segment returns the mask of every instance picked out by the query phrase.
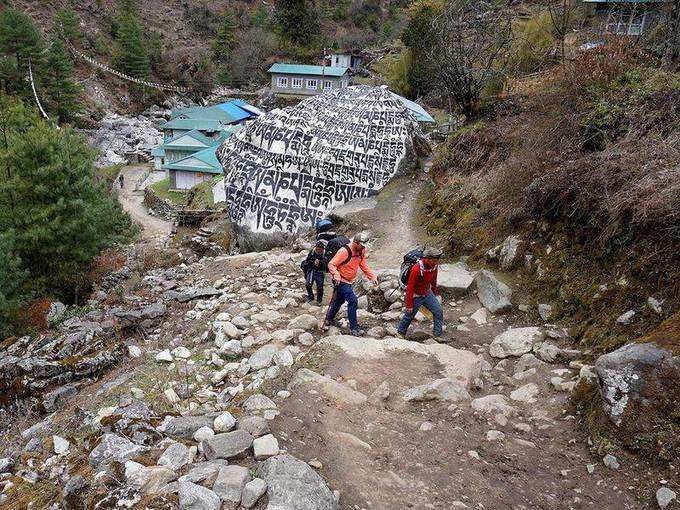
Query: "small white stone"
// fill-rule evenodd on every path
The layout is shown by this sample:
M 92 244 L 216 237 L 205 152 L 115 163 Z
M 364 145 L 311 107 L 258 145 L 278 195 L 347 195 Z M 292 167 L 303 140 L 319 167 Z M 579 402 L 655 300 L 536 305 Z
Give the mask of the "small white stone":
M 505 434 L 503 432 L 496 430 L 488 430 L 486 436 L 487 441 L 493 441 L 502 440 L 505 438 Z
M 656 497 L 659 508 L 664 509 L 668 507 L 672 501 L 676 499 L 677 495 L 674 491 L 666 487 L 660 487 L 656 493 Z
M 232 414 L 228 412 L 224 412 L 218 416 L 214 419 L 213 426 L 214 430 L 219 433 L 231 431 L 235 425 L 236 421 Z
M 54 435 L 53 440 L 54 450 L 55 454 L 60 455 L 68 453 L 70 446 L 69 441 L 59 436 Z
M 213 429 L 207 426 L 204 426 L 195 431 L 193 435 L 194 440 L 199 443 L 210 438 L 216 434 Z
M 603 464 L 607 467 L 611 469 L 618 470 L 620 467 L 617 457 L 614 456 L 614 455 L 608 454 L 604 456 L 603 460 Z
M 279 454 L 279 447 L 278 442 L 272 434 L 267 434 L 267 435 L 257 438 L 253 442 L 253 449 L 255 460 L 263 460 Z
M 162 351 L 161 351 L 155 356 L 155 360 L 159 362 L 172 362 L 174 359 L 172 355 L 169 350 L 170 349 L 166 349 Z
M 191 356 L 191 351 L 185 347 L 181 346 L 174 349 L 173 348 L 172 355 L 176 358 L 185 359 L 189 359 Z
M 429 431 L 433 429 L 434 428 L 434 424 L 432 422 L 426 421 L 422 423 L 419 428 L 420 431 Z
M 135 345 L 132 345 L 128 346 L 128 353 L 131 358 L 137 358 L 141 357 L 142 353 L 141 349 L 137 346 Z
M 173 388 L 169 388 L 164 391 L 164 395 L 168 402 L 172 404 L 175 404 L 180 402 L 180 398 L 179 397 Z

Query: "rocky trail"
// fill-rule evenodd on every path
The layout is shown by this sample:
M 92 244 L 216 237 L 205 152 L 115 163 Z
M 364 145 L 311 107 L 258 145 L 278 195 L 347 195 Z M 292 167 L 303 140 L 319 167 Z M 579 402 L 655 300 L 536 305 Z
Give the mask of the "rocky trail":
M 402 305 L 395 272 L 403 253 L 417 237 L 408 226 L 418 189 L 411 185 L 388 222 L 390 229 L 378 236 L 372 264 L 380 268 L 378 291 L 360 281 L 360 322 L 369 332 L 363 339 L 346 335 L 347 321 L 325 333 L 316 329 L 323 310 L 307 303 L 298 263 L 306 253 L 281 250 L 232 256 L 206 257 L 194 263 L 150 271 L 135 278 L 122 274 L 108 293 L 123 296 L 114 305 L 103 295 L 86 316 L 67 320 L 50 338 L 19 340 L 0 359 L 0 382 L 14 380 L 13 391 L 23 385 L 50 415 L 18 414 L 0 438 L 0 508 L 136 508 L 312 510 L 359 509 L 619 509 L 664 508 L 654 491 L 659 487 L 677 490 L 677 471 L 659 472 L 631 456 L 592 448 L 568 400 L 578 379 L 596 377 L 588 354 L 571 349 L 566 331 L 551 324 L 528 324 L 522 315 L 500 313 L 509 307 L 509 290 L 487 271 L 477 272 L 460 262 L 441 267 L 446 328 L 443 344 L 434 342 L 427 333 L 432 325 L 419 313 L 406 341 L 395 336 Z
M 124 179 L 124 184 L 122 189 L 118 189 L 118 198 L 123 208 L 140 226 L 142 234 L 142 238 L 148 241 L 150 240 L 159 241 L 166 239 L 171 231 L 172 223 L 159 217 L 151 215 L 143 203 L 144 196 L 143 191 L 138 189 L 138 183 L 148 170 L 148 165 L 123 166 L 122 172 Z M 118 187 L 117 181 L 114 186 Z

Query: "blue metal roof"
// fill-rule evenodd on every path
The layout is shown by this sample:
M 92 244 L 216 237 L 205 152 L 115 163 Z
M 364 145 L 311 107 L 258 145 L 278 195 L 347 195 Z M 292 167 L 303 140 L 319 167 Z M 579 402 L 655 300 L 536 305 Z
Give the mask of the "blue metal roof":
M 268 73 L 295 74 L 311 75 L 320 76 L 323 74 L 326 76 L 340 77 L 346 74 L 349 68 L 345 67 L 337 67 L 325 66 L 311 65 L 293 64 L 275 63 L 268 69 Z
M 232 122 L 237 122 L 253 116 L 251 113 L 243 109 L 238 105 L 233 102 L 226 102 L 219 104 L 215 105 L 214 107 L 222 110 L 228 114 L 232 118 Z
M 435 119 L 419 104 L 397 94 L 392 92 L 393 96 L 398 99 L 403 103 L 405 107 L 413 113 L 416 118 L 417 122 L 432 123 L 436 123 Z

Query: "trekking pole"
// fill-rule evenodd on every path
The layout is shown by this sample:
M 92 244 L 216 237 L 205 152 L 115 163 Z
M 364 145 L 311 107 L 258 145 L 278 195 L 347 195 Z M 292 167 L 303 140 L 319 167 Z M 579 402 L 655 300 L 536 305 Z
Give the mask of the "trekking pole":
M 329 312 L 334 301 L 336 297 L 337 290 L 337 286 L 333 280 L 333 291 L 326 311 L 324 315 L 323 324 L 322 322 L 322 327 L 326 325 L 328 317 Z

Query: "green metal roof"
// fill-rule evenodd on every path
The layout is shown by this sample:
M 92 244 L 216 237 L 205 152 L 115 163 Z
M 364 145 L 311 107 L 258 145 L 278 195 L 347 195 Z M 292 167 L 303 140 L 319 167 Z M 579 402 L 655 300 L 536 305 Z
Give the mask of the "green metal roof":
M 185 130 L 216 131 L 220 131 L 224 125 L 219 120 L 209 119 L 199 119 L 201 118 L 180 119 L 176 118 L 171 120 L 162 126 L 162 130 L 168 130 L 172 129 Z
M 165 151 L 163 147 L 161 146 L 160 146 L 153 149 L 152 148 L 151 155 L 154 156 L 162 157 L 165 155 Z
M 172 163 L 164 164 L 161 168 L 172 170 L 199 172 L 215 174 L 222 174 L 223 172 L 222 166 L 216 156 L 217 144 L 215 146 L 202 150 Z M 189 164 L 192 160 L 198 160 L 199 164 Z
M 346 74 L 349 68 L 345 67 L 336 67 L 311 65 L 293 64 L 275 63 L 268 69 L 268 73 L 293 74 L 311 75 L 320 76 L 324 74 L 325 76 L 340 77 Z
M 416 118 L 417 122 L 430 123 L 436 123 L 435 119 L 419 104 L 404 97 L 392 92 L 393 96 L 401 101 L 404 105 Z
M 165 142 L 161 147 L 165 150 L 191 150 L 195 151 L 212 146 L 215 142 L 214 140 L 205 136 L 198 130 L 195 129 L 190 131 L 177 134 L 172 139 Z M 171 144 L 185 137 L 189 137 L 199 142 L 203 147 L 192 145 L 175 144 L 171 146 Z

